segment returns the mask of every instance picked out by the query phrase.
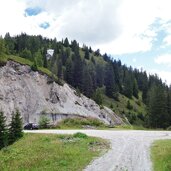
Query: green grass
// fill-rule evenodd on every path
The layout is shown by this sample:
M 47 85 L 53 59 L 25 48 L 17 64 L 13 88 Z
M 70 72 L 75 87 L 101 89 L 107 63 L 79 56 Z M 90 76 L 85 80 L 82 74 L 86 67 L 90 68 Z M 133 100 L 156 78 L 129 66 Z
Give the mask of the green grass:
M 139 113 L 146 113 L 145 105 L 143 103 L 141 99 L 142 98 L 138 99 L 137 99 L 134 97 L 131 99 L 128 98 L 123 95 L 119 94 L 119 100 L 117 101 L 111 98 L 110 98 L 103 94 L 103 104 L 108 107 L 112 107 L 111 106 L 112 103 L 114 112 L 118 114 L 131 112 L 136 114 Z M 130 100 L 130 102 L 133 107 L 133 109 L 131 110 L 127 109 L 127 101 Z
M 63 171 L 80 171 L 88 165 L 93 158 L 98 156 L 109 148 L 109 144 L 104 140 L 97 138 L 84 136 L 80 132 L 72 136 L 70 135 L 60 135 L 38 134 L 25 134 L 23 138 L 7 148 L 0 150 L 0 170 L 7 171 L 40 171 L 44 170 L 49 171 L 56 171 L 54 170 Z
M 7 55 L 7 60 L 11 60 L 19 63 L 23 65 L 27 65 L 32 66 L 33 64 L 34 63 L 29 60 L 18 56 L 10 55 L 8 57 Z
M 84 128 L 83 129 L 87 127 L 91 127 L 89 128 L 93 127 L 98 129 L 99 128 L 104 128 L 107 126 L 104 123 L 99 120 L 95 118 L 91 118 L 89 117 L 85 118 L 81 118 L 77 117 L 79 118 L 68 118 L 63 120 L 59 123 L 58 124 L 56 128 L 65 129 L 80 129 Z
M 151 159 L 152 157 L 154 171 L 171 171 L 171 140 L 159 140 L 154 142 L 151 150 Z
M 142 101 L 142 94 L 140 91 L 139 95 L 139 99 L 137 99 L 134 97 L 131 98 L 133 99 L 130 99 L 125 96 L 121 94 L 119 94 L 118 100 L 115 100 L 106 96 L 103 91 L 102 97 L 103 95 L 103 105 L 104 105 L 112 109 L 114 112 L 122 117 L 123 117 L 123 114 L 127 117 L 131 124 L 136 125 L 138 125 L 143 126 L 144 124 L 143 120 L 140 119 L 141 115 L 142 117 L 146 117 L 145 116 L 147 112 L 145 104 Z M 128 109 L 127 107 L 127 103 L 129 99 L 132 109 Z

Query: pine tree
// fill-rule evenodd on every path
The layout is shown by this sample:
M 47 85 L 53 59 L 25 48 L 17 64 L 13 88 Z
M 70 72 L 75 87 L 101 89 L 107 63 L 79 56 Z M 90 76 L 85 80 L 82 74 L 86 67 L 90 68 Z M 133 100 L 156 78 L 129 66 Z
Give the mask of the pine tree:
M 167 104 L 167 98 L 164 90 L 163 87 L 154 85 L 154 86 L 151 87 L 149 94 L 148 104 L 149 120 L 149 126 L 153 127 L 154 128 L 165 128 L 169 126 Z
M 74 73 L 74 67 L 71 57 L 67 59 L 66 64 L 66 79 L 67 83 L 72 84 L 70 85 L 74 85 L 74 81 L 73 77 Z
M 6 124 L 5 126 L 6 122 L 6 119 L 3 112 L 1 110 L 0 113 L 0 149 L 6 146 L 7 144 L 7 133 Z
M 134 79 L 133 88 L 133 96 L 137 98 L 138 98 L 138 85 L 136 79 Z
M 115 77 L 112 65 L 109 63 L 108 65 L 107 63 L 106 70 L 105 84 L 106 88 L 106 95 L 109 97 L 113 98 L 114 97 L 114 93 L 118 92 L 117 91 L 115 88 L 115 78 L 113 77 Z
M 124 79 L 123 86 L 123 94 L 129 98 L 132 98 L 133 92 L 133 79 L 131 73 L 129 71 L 125 71 Z
M 74 73 L 73 79 L 74 77 L 74 87 L 78 87 L 81 91 L 82 86 L 82 82 L 83 72 L 83 62 L 79 53 L 75 53 L 74 58 L 74 71 L 73 75 Z
M 84 77 L 83 75 L 82 88 L 82 90 L 87 97 L 91 97 L 93 93 L 93 85 L 91 76 L 88 70 L 88 68 L 89 67 L 85 66 L 83 72 Z
M 6 50 L 5 46 L 5 42 L 3 38 L 1 36 L 0 38 L 0 56 L 5 54 Z
M 85 49 L 85 57 L 84 55 L 85 59 L 88 59 L 88 61 L 90 57 L 89 52 L 89 50 L 87 46 Z
M 102 105 L 103 101 L 102 94 L 101 90 L 98 88 L 97 88 L 93 96 L 93 98 L 98 105 Z
M 22 127 L 22 120 L 19 110 L 17 110 L 15 111 L 17 112 L 12 114 L 12 118 L 11 122 L 9 126 L 10 126 L 9 129 L 9 143 L 11 144 L 15 142 L 17 140 L 23 136 Z
M 68 38 L 65 38 L 64 42 L 64 46 L 67 47 L 69 47 L 69 43 Z
M 45 47 L 44 46 L 43 55 L 43 67 L 46 68 L 48 67 L 47 57 L 46 56 L 47 52 L 47 48 Z

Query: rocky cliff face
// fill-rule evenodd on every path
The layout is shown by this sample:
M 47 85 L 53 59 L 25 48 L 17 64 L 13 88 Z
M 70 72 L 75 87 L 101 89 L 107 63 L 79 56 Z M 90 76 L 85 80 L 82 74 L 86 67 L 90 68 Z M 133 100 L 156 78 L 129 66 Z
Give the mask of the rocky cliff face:
M 0 68 L 0 109 L 2 109 L 7 117 L 8 122 L 10 120 L 12 111 L 13 111 L 17 108 L 21 112 L 23 119 L 23 123 L 32 122 L 38 122 L 41 115 L 45 115 L 50 118 L 52 122 L 57 122 L 62 119 L 68 117 L 77 117 L 75 116 L 84 117 L 92 117 L 97 118 L 101 120 L 107 124 L 123 124 L 122 119 L 116 115 L 113 111 L 106 107 L 102 109 L 92 100 L 82 95 L 79 97 L 74 89 L 67 84 L 61 86 L 54 82 L 49 84 L 48 83 L 48 77 L 37 72 L 33 72 L 30 67 L 25 65 L 21 65 L 15 62 L 8 61 L 6 65 Z

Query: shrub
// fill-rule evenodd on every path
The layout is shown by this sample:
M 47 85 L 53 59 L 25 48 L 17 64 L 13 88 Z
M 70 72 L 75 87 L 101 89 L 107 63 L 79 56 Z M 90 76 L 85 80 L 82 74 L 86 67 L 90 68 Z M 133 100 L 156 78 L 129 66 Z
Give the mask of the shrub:
M 128 99 L 127 104 L 127 109 L 132 110 L 133 108 L 133 107 Z
M 45 116 L 41 116 L 39 122 L 39 127 L 42 128 L 48 128 L 50 120 L 50 119 Z
M 76 133 L 72 136 L 75 138 L 83 138 L 84 139 L 88 137 L 86 134 L 79 132 L 77 133 Z

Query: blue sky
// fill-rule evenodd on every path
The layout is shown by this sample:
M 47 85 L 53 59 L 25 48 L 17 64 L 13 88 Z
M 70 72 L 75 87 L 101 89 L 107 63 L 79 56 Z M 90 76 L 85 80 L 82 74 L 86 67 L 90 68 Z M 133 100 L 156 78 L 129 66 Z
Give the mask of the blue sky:
M 76 39 L 82 46 L 83 43 L 91 47 L 95 50 L 99 48 L 102 54 L 106 52 L 116 59 L 121 59 L 122 63 L 138 68 L 142 68 L 149 73 L 157 73 L 164 81 L 166 80 L 168 84 L 171 84 L 171 14 L 170 10 L 171 4 L 171 0 L 92 0 L 79 0 L 18 0 L 0 0 L 0 20 L 1 24 L 0 35 L 4 36 L 6 32 L 10 32 L 11 35 L 15 35 L 25 31 L 28 34 L 38 35 L 40 34 L 46 37 L 52 38 L 56 37 L 58 41 L 67 36 L 70 40 Z

